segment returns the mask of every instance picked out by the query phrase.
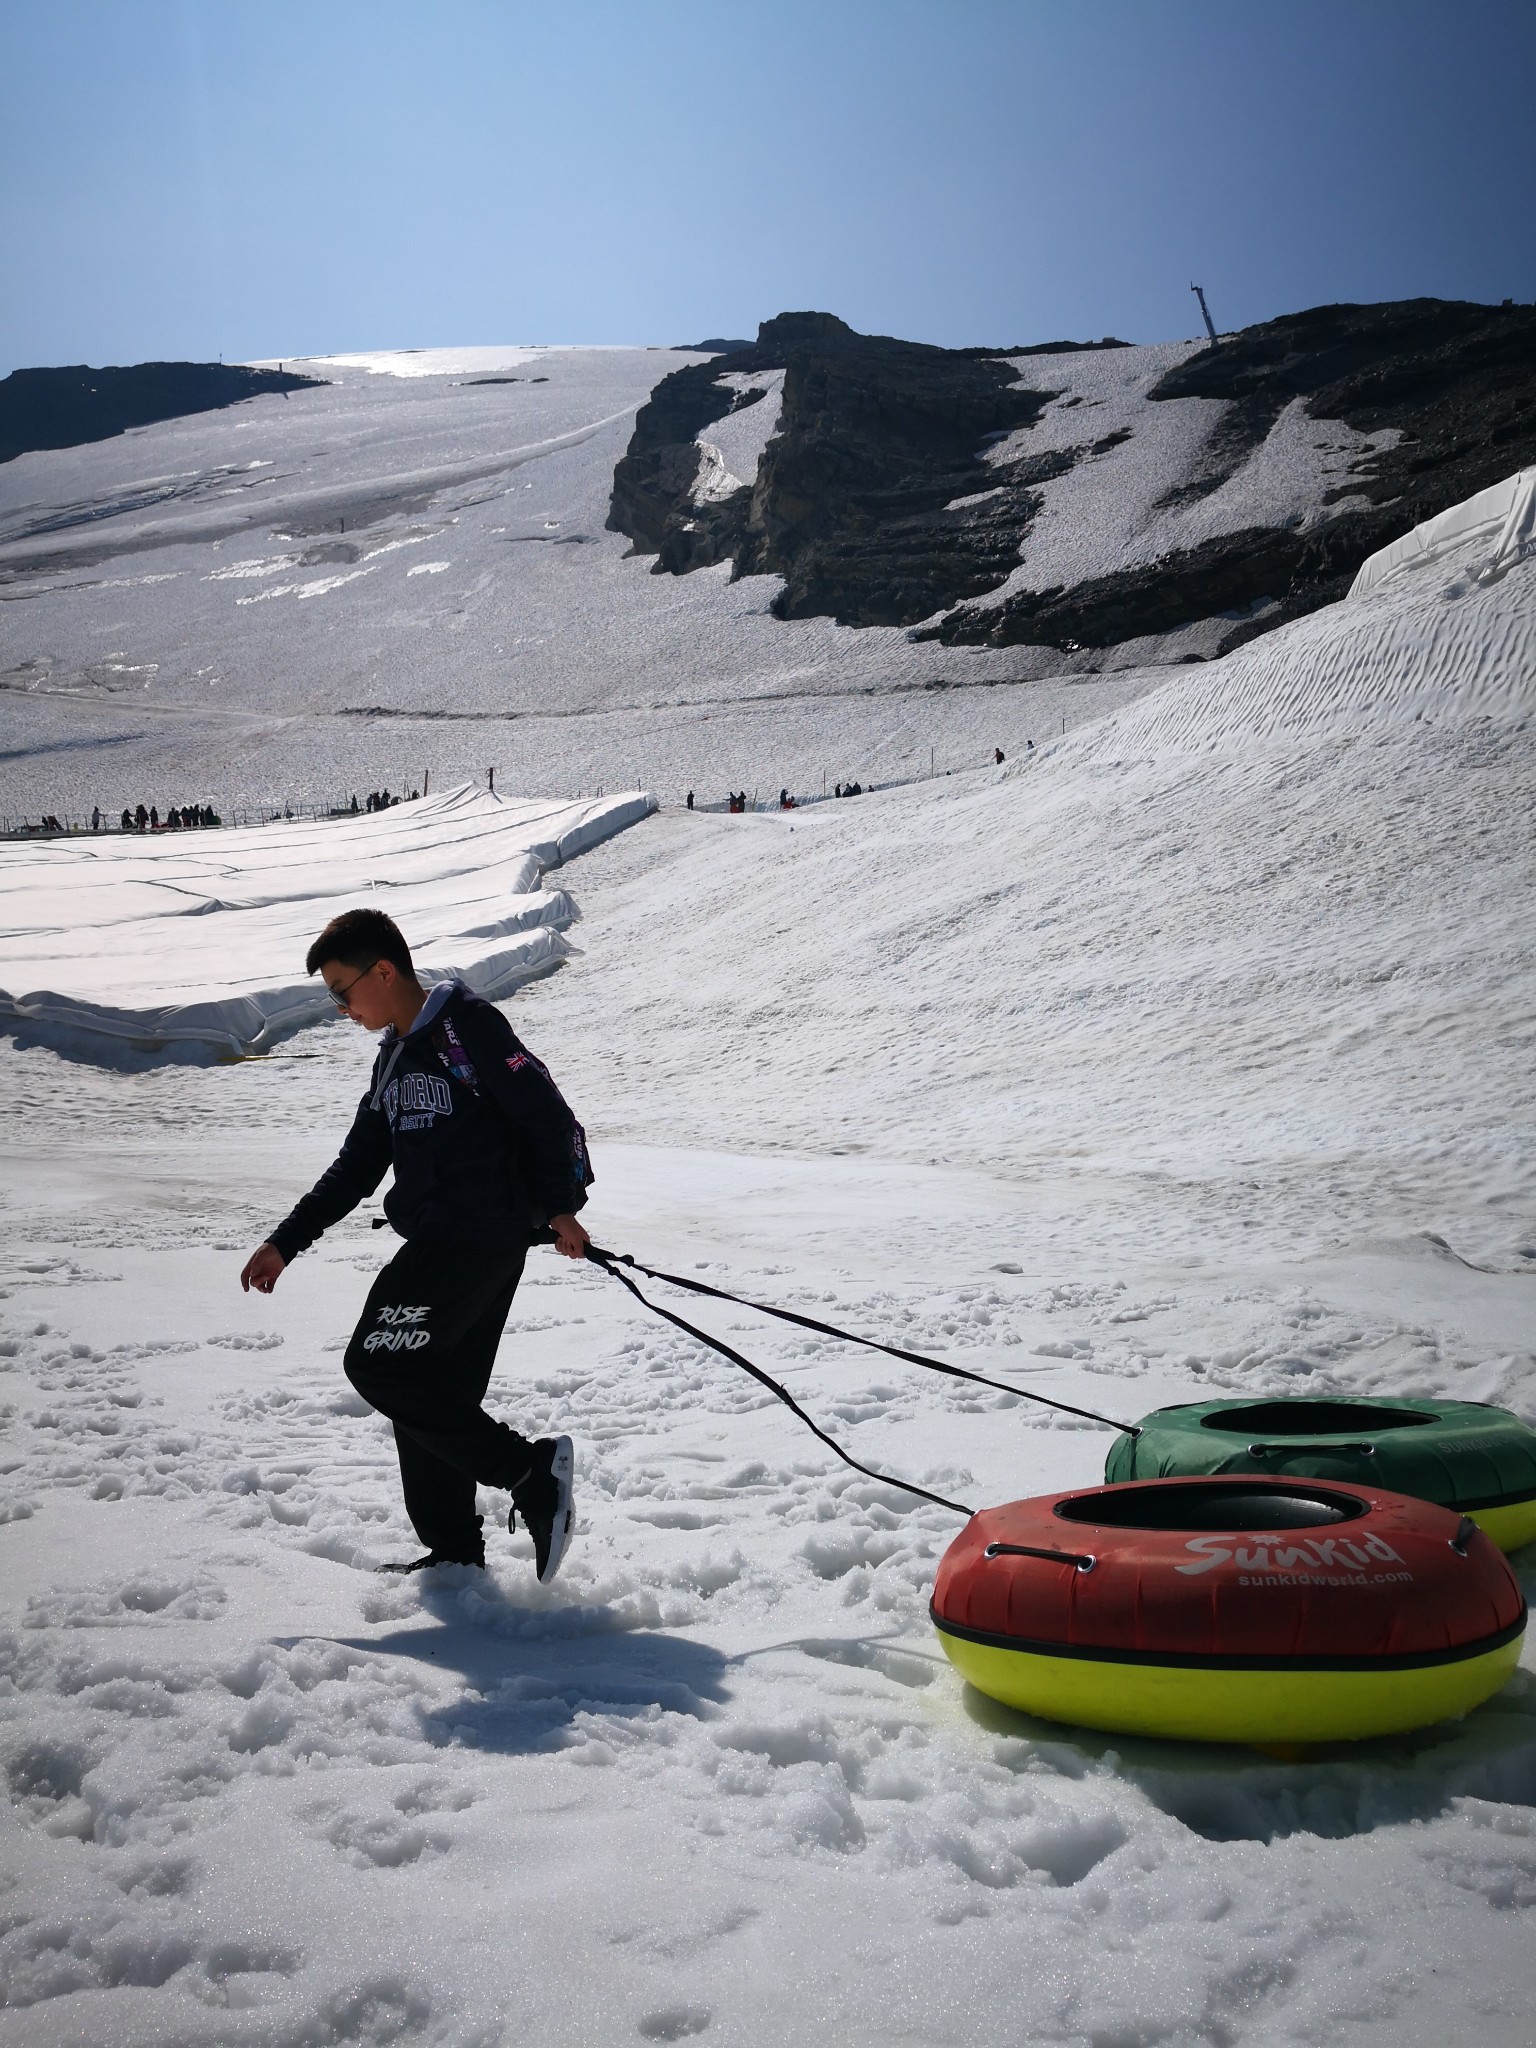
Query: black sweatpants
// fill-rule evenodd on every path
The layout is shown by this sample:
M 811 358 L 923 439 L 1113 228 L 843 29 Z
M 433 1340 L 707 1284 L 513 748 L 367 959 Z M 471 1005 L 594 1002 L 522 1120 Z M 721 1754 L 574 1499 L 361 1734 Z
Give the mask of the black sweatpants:
M 499 1341 L 524 1264 L 527 1248 L 515 1242 L 489 1245 L 453 1238 L 408 1240 L 377 1276 L 344 1357 L 346 1375 L 366 1402 L 393 1422 L 407 1514 L 424 1546 L 470 1562 L 484 1555 L 480 1518 L 475 1511 L 477 1482 L 511 1492 L 530 1469 L 530 1441 L 482 1409 Z

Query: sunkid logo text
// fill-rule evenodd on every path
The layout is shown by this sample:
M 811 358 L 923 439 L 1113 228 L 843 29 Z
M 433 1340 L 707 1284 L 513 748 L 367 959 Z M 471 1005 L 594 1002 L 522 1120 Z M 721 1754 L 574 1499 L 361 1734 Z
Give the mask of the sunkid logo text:
M 1379 1563 L 1403 1564 L 1400 1555 L 1379 1536 L 1367 1532 L 1359 1540 L 1311 1538 L 1298 1543 L 1288 1535 L 1273 1534 L 1255 1535 L 1249 1544 L 1239 1546 L 1227 1535 L 1192 1537 L 1185 1546 L 1195 1560 L 1175 1567 L 1183 1575 L 1200 1575 L 1230 1561 L 1245 1570 L 1317 1573 L 1345 1571 L 1359 1575 Z

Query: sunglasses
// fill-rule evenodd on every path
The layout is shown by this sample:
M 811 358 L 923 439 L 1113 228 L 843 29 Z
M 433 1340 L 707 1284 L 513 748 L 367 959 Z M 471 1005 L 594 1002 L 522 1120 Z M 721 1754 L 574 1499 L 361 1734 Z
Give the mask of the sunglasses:
M 349 1008 L 351 993 L 378 963 L 376 959 L 343 988 L 328 988 L 328 994 L 338 1009 L 344 1011 Z

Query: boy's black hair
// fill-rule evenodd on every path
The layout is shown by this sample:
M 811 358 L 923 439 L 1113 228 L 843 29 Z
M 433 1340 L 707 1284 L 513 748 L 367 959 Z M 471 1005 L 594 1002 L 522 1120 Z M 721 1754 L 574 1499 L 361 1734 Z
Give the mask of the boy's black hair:
M 363 970 L 378 960 L 388 960 L 404 974 L 414 978 L 415 972 L 408 944 L 396 923 L 380 910 L 357 907 L 343 912 L 331 920 L 311 945 L 306 956 L 306 973 L 315 974 L 328 960 Z

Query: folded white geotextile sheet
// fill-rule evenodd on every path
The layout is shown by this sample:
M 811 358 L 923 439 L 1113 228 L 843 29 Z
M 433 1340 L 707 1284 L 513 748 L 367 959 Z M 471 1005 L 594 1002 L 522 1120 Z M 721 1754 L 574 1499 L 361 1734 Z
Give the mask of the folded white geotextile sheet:
M 1526 726 L 1536 714 L 1536 549 L 1520 540 L 1521 522 L 1536 517 L 1536 470 L 1527 471 L 1449 511 L 1365 562 L 1348 597 L 1281 626 L 1211 663 L 1194 668 L 1059 744 L 1083 756 L 1115 761 L 1168 753 L 1256 753 L 1461 727 L 1491 730 Z M 1415 548 L 1370 580 L 1367 573 L 1412 543 Z
M 1453 506 L 1372 555 L 1360 567 L 1348 596 L 1363 597 L 1403 572 L 1435 566 L 1449 556 L 1466 551 L 1468 570 L 1482 583 L 1493 581 L 1536 553 L 1536 466 L 1519 472 Z
M 493 998 L 552 968 L 573 949 L 562 935 L 578 914 L 565 890 L 543 888 L 542 873 L 647 815 L 655 800 L 639 793 L 586 801 L 506 799 L 467 785 L 374 814 L 237 829 L 97 837 L 0 846 L 0 1026 L 20 1024 L 86 1055 L 107 1059 L 125 1047 L 203 1059 L 258 1053 L 283 1035 L 333 1014 L 324 987 L 303 972 L 308 945 L 331 916 L 358 904 L 384 909 L 403 927 L 425 981 L 453 972 Z

